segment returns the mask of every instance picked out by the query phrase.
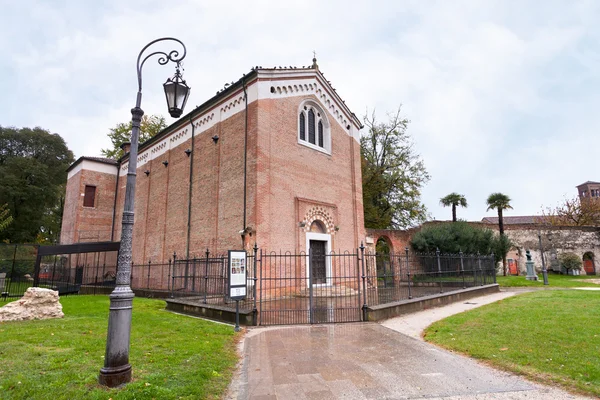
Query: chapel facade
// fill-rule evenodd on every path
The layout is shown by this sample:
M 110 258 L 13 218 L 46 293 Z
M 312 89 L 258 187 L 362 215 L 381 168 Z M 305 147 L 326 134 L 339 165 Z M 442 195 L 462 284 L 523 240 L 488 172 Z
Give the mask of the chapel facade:
M 354 251 L 365 238 L 359 137 L 360 121 L 348 108 L 313 60 L 313 66 L 306 68 L 267 68 L 257 67 L 151 139 L 140 145 L 138 150 L 133 245 L 133 263 L 164 262 L 175 252 L 183 258 L 203 255 L 207 249 L 213 254 L 223 254 L 230 249 L 251 250 L 255 243 L 264 250 L 299 254 L 312 249 L 319 252 Z M 119 241 L 129 155 L 125 154 L 119 161 L 93 157 L 81 157 L 69 167 L 61 237 L 61 244 L 91 241 Z

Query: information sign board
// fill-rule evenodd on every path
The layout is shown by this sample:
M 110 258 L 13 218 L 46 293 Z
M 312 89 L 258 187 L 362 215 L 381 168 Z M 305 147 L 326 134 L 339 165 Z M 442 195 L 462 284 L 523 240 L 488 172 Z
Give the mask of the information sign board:
M 228 265 L 229 297 L 234 300 L 241 300 L 245 298 L 247 293 L 247 255 L 246 251 L 229 250 L 228 255 Z

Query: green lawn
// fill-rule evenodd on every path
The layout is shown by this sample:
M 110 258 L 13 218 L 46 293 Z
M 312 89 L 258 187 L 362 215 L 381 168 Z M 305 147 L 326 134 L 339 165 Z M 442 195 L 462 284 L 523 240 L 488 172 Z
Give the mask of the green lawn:
M 488 362 L 493 365 L 545 383 L 561 385 L 570 390 L 600 396 L 600 365 L 598 358 L 600 347 L 600 293 L 576 290 L 553 290 L 528 293 L 513 297 L 463 313 L 455 315 L 431 325 L 424 333 L 425 340 Z
M 553 274 L 548 274 L 548 278 L 549 286 L 554 287 L 563 287 L 567 288 L 572 287 L 596 287 L 600 288 L 600 285 L 584 281 L 591 279 L 600 279 L 600 276 L 588 276 L 590 275 L 577 276 Z M 496 276 L 497 282 L 501 287 L 544 287 L 542 274 L 538 274 L 538 281 L 531 281 L 527 280 L 525 275 L 519 276 Z
M 103 366 L 108 318 L 109 299 L 105 296 L 67 296 L 60 299 L 66 317 L 52 320 L 0 323 L 0 398 L 5 399 L 176 399 L 189 399 L 220 398 L 226 389 L 237 361 L 236 344 L 238 337 L 233 331 L 233 327 L 175 314 L 165 311 L 165 301 L 138 298 L 134 299 L 130 357 L 134 380 L 124 388 L 109 390 L 97 384 L 99 369 Z

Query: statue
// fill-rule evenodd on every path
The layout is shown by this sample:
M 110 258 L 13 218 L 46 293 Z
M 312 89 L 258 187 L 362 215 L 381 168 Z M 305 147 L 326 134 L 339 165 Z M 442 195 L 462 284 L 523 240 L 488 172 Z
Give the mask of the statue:
M 527 274 L 526 279 L 529 280 L 536 281 L 538 280 L 538 276 L 535 272 L 534 263 L 533 263 L 531 254 L 529 249 L 527 250 L 526 251 L 526 260 L 527 258 L 526 265 Z

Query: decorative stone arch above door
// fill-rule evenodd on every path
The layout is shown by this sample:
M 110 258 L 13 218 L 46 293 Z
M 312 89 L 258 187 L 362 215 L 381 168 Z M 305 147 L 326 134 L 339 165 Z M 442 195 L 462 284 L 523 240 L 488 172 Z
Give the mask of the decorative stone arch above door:
M 334 235 L 336 231 L 334 222 L 333 218 L 329 212 L 324 207 L 318 206 L 314 206 L 309 209 L 306 213 L 303 221 L 305 225 L 304 224 L 304 229 L 307 233 L 311 231 L 312 224 L 316 221 L 320 221 L 324 226 L 325 230 L 326 231 L 322 233 Z

